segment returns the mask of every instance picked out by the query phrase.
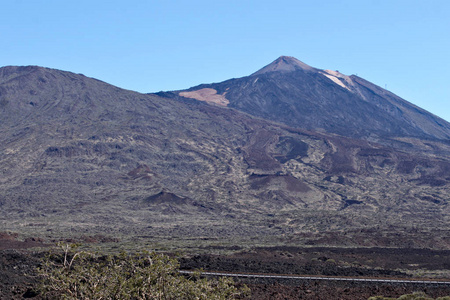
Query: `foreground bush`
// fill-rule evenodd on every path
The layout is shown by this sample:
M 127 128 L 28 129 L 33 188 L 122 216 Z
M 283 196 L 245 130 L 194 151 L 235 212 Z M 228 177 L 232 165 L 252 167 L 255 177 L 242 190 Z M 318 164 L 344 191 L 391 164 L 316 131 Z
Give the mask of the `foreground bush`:
M 234 299 L 245 296 L 250 291 L 245 287 L 239 289 L 235 287 L 232 279 L 226 278 L 220 278 L 216 280 L 209 280 L 205 278 L 200 278 L 200 273 L 188 278 L 177 273 L 179 266 L 178 261 L 165 255 L 145 252 L 138 254 L 132 254 L 122 253 L 118 256 L 102 256 L 97 254 L 85 252 L 73 252 L 73 246 L 61 246 L 62 250 L 48 255 L 44 260 L 38 271 L 42 279 L 41 290 L 43 294 L 51 299 Z
M 368 300 L 435 300 L 432 298 L 428 297 L 425 293 L 419 292 L 416 293 L 403 295 L 398 298 L 394 298 L 378 296 L 369 298 Z M 447 297 L 441 297 L 435 299 L 437 300 L 450 300 L 450 296 L 445 296 Z

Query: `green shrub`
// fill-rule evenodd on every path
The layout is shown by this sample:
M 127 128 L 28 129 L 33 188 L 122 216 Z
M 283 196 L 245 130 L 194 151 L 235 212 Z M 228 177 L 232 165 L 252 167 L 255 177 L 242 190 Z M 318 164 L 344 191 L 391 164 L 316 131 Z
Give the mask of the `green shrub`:
M 228 278 L 220 278 L 216 280 L 209 280 L 201 277 L 199 272 L 189 278 L 178 273 L 179 264 L 177 260 L 166 255 L 146 252 L 135 254 L 129 254 L 124 252 L 117 256 L 109 255 L 105 256 L 81 251 L 73 253 L 74 246 L 61 245 L 62 251 L 49 254 L 44 260 L 38 271 L 43 280 L 40 287 L 43 294 L 51 299 L 219 299 L 235 299 L 240 296 L 244 296 L 249 293 L 249 289 L 245 286 L 239 289 L 235 287 L 233 280 Z
M 421 292 L 416 292 L 412 294 L 406 294 L 401 296 L 397 298 L 392 298 L 380 296 L 378 296 L 371 297 L 367 300 L 433 300 L 433 298 L 428 297 L 425 293 Z M 440 297 L 435 300 L 450 300 L 450 296 L 445 296 L 447 297 Z
M 428 297 L 425 293 L 419 292 L 415 292 L 417 293 L 403 295 L 398 298 L 398 300 L 433 300 L 433 299 Z

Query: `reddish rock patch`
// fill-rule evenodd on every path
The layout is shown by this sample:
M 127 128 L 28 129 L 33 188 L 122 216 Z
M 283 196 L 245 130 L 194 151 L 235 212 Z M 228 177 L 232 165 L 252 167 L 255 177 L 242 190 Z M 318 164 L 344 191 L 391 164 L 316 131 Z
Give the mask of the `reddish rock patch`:
M 13 249 L 24 249 L 36 247 L 45 247 L 49 246 L 45 244 L 42 239 L 33 237 L 27 238 L 23 241 L 18 240 L 18 234 L 14 233 L 0 232 L 0 250 Z

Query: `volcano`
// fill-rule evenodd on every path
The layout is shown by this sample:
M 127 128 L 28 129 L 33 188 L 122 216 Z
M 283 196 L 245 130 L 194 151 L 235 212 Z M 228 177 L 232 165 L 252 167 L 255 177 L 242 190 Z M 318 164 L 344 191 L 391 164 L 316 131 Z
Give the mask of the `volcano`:
M 177 95 L 209 102 L 206 98 L 202 99 L 197 95 L 202 91 L 208 91 L 216 97 L 222 97 L 222 105 L 240 110 L 249 114 L 269 120 L 285 124 L 291 127 L 338 134 L 344 136 L 382 142 L 392 144 L 405 137 L 412 138 L 449 141 L 450 135 L 450 124 L 444 120 L 404 100 L 390 92 L 355 75 L 347 76 L 337 71 L 316 69 L 292 57 L 283 56 L 249 76 L 212 84 L 203 84 L 184 91 L 179 91 Z
M 357 76 L 347 76 L 335 71 L 315 69 L 292 57 L 281 57 L 274 62 L 249 76 L 217 83 L 200 85 L 186 90 L 147 94 L 132 92 L 80 74 L 34 66 L 0 68 L 0 225 L 2 230 L 52 238 L 77 237 L 88 234 L 107 234 L 132 243 L 151 240 L 172 245 L 214 241 L 241 245 L 272 243 L 321 245 L 449 248 L 450 126 L 446 121 Z

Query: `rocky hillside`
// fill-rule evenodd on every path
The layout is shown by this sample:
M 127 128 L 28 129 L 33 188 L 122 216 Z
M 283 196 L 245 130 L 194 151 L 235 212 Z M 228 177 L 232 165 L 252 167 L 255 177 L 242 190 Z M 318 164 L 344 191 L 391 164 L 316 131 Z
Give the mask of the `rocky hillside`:
M 291 127 L 339 134 L 339 135 L 387 143 L 399 146 L 399 141 L 407 137 L 411 138 L 431 140 L 450 140 L 450 124 L 444 120 L 355 75 L 348 76 L 332 70 L 322 70 L 311 67 L 292 57 L 282 56 L 267 66 L 249 76 L 213 84 L 206 84 L 194 87 L 188 90 L 174 93 L 185 97 L 201 100 L 200 93 L 207 91 L 215 97 L 223 97 L 221 105 L 228 106 L 265 119 L 283 123 Z
M 32 66 L 28 67 L 5 67 L 0 69 L 0 223 L 3 230 L 44 237 L 75 236 L 99 233 L 127 238 L 168 240 L 172 243 L 205 240 L 228 243 L 302 243 L 312 244 L 417 246 L 448 248 L 450 168 L 449 145 L 445 143 L 448 123 L 437 118 L 436 131 L 427 123 L 410 123 L 410 127 L 393 124 L 395 113 L 381 114 L 377 122 L 385 122 L 374 131 L 380 138 L 388 131 L 395 132 L 396 141 L 410 147 L 393 148 L 386 143 L 376 142 L 356 116 L 345 127 L 348 134 L 338 135 L 344 128 L 343 120 L 354 108 L 343 110 L 343 115 L 332 120 L 305 117 L 306 130 L 295 124 L 263 115 L 268 98 L 252 104 L 257 118 L 233 108 L 250 101 L 233 94 L 232 82 L 192 89 L 181 95 L 170 93 L 147 95 L 121 89 L 79 74 Z M 243 79 L 236 79 L 241 84 L 253 82 L 261 89 L 268 89 L 273 76 L 301 76 L 318 77 L 317 86 L 329 86 L 332 92 L 324 92 L 315 103 L 337 96 L 359 94 L 342 86 L 317 71 L 280 64 L 281 72 L 263 70 Z M 369 113 L 369 109 L 362 105 L 355 113 Z M 307 93 L 311 102 L 317 90 L 311 89 Z M 436 118 L 416 109 L 425 119 Z M 280 111 L 288 114 L 289 109 L 280 104 Z M 405 101 L 404 116 L 411 110 Z M 325 102 L 320 109 L 332 111 Z M 351 96 L 348 105 L 360 100 Z M 356 87 L 363 93 L 362 84 Z

